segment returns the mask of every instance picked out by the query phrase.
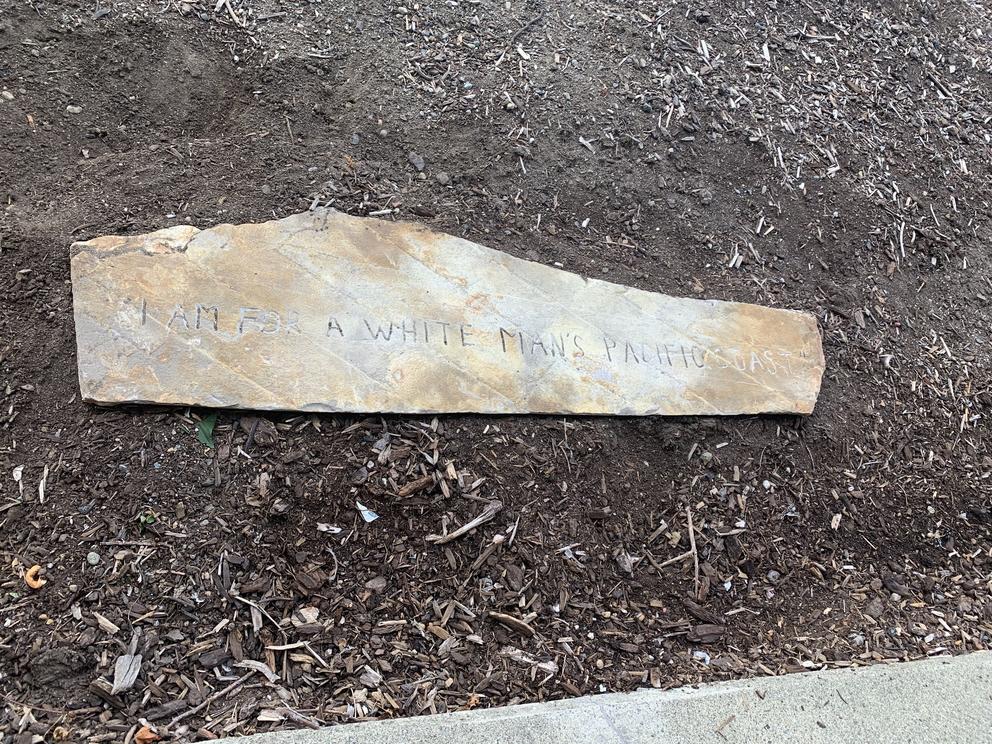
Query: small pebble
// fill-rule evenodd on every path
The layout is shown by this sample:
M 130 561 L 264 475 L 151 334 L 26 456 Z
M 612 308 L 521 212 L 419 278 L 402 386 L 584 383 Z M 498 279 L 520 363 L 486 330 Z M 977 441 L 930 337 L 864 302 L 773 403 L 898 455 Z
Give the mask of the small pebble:
M 777 583 L 781 577 L 781 573 L 773 569 L 768 571 L 767 578 L 770 583 Z
M 100 555 L 96 552 L 92 551 L 87 554 L 86 558 L 88 565 L 95 566 L 99 564 L 101 559 Z
M 74 105 L 68 105 L 66 108 L 67 113 L 74 115 L 82 114 L 82 107 Z
M 366 588 L 374 592 L 382 592 L 387 586 L 387 581 L 385 577 L 381 576 L 377 576 L 365 583 Z
M 435 178 L 440 185 L 445 186 L 449 185 L 451 181 L 450 177 L 447 173 L 442 171 L 436 174 Z
M 360 141 L 360 137 L 357 133 L 353 133 L 351 136 L 350 141 L 352 145 L 358 145 Z
M 10 101 L 14 100 L 14 94 L 7 90 L 3 90 L 5 91 L 0 92 L 0 96 L 5 100 Z
M 865 614 L 877 619 L 884 613 L 884 603 L 877 597 L 870 600 L 864 611 Z
M 423 157 L 419 154 L 415 152 L 411 151 L 408 155 L 408 160 L 418 172 L 422 172 L 425 167 L 425 161 Z
M 261 187 L 262 194 L 268 195 L 271 194 L 271 187 L 266 184 Z

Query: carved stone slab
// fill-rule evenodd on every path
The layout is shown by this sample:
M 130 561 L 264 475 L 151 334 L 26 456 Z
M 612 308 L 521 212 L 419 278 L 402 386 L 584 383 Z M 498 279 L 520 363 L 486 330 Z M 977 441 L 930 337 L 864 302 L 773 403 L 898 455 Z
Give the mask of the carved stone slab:
M 320 210 L 262 224 L 222 225 L 204 231 L 182 225 L 135 237 L 103 237 L 72 245 L 72 275 L 80 386 L 84 399 L 103 404 L 136 402 L 297 411 L 549 413 L 641 415 L 730 414 L 765 412 L 812 412 L 825 366 L 816 320 L 809 314 L 745 304 L 675 298 L 574 275 L 412 224 L 352 217 L 332 210 Z

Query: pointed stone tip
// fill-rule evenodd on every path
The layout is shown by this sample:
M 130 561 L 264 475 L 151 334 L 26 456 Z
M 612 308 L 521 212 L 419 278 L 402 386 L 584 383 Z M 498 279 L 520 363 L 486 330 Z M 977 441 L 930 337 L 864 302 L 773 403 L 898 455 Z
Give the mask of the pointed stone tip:
M 178 225 L 137 236 L 123 236 L 113 235 L 103 236 L 84 241 L 73 242 L 70 246 L 70 259 L 74 261 L 80 255 L 91 255 L 99 259 L 134 252 L 140 252 L 146 255 L 155 255 L 169 253 L 182 252 L 191 239 L 202 230 L 190 225 Z

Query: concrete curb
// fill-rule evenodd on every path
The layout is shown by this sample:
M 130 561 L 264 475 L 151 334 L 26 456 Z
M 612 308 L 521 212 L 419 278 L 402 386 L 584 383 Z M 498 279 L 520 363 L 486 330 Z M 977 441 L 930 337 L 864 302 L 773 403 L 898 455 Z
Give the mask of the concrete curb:
M 245 744 L 470 744 L 545 744 L 549 742 L 610 744 L 712 742 L 847 744 L 857 742 L 904 744 L 908 742 L 967 744 L 992 741 L 992 651 L 961 656 L 933 658 L 923 661 L 753 679 L 663 691 L 645 690 L 627 694 L 609 694 L 545 703 L 336 726 L 317 731 L 297 731 L 256 735 L 238 739 Z

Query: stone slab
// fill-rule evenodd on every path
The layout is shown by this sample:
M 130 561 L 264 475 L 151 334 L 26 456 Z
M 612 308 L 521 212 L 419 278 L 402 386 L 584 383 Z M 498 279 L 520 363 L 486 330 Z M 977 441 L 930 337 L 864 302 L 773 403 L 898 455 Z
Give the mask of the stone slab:
M 598 695 L 560 701 L 334 726 L 316 730 L 260 734 L 233 740 L 245 744 L 579 744 L 859 744 L 895 744 L 978 743 L 992 740 L 992 653 L 978 652 L 963 656 L 707 684 L 695 687 Z
M 139 236 L 108 236 L 72 245 L 71 261 L 80 386 L 84 399 L 105 405 L 136 402 L 273 410 L 421 413 L 443 412 L 668 415 L 783 412 L 807 414 L 813 411 L 825 365 L 816 320 L 810 314 L 745 304 L 676 298 L 582 277 L 412 224 L 353 217 L 331 210 L 318 210 L 260 224 L 221 225 L 207 230 L 182 225 Z

